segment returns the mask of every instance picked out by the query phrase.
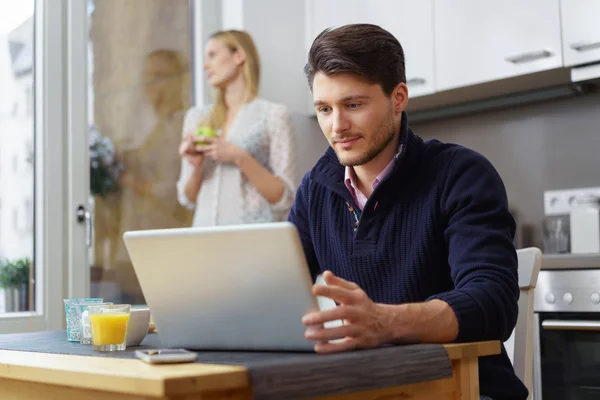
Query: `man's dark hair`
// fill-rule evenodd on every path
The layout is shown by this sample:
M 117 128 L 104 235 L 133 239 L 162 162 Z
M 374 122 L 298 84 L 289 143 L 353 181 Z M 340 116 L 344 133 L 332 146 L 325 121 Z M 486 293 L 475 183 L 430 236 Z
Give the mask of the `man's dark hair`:
M 327 28 L 317 36 L 312 45 L 308 55 L 308 62 L 304 68 L 311 92 L 312 90 L 314 77 L 319 71 L 329 77 L 339 73 L 351 73 L 359 75 L 374 83 L 380 84 L 384 92 L 389 95 L 399 83 L 406 83 L 404 54 L 401 44 L 392 34 L 376 25 L 366 24 L 352 24 L 333 29 Z

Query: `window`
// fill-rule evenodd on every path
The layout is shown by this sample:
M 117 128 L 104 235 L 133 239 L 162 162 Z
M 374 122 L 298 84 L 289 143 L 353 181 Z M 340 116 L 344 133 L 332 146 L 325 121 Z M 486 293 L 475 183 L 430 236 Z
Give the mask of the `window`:
M 123 195 L 116 201 L 95 201 L 94 245 L 91 255 L 90 294 L 108 301 L 138 304 L 146 302 L 131 263 L 123 246 L 122 235 L 125 230 L 191 226 L 192 214 L 172 202 L 175 195 L 172 191 L 179 172 L 180 159 L 176 151 L 180 142 L 184 114 L 191 105 L 193 29 L 190 19 L 190 4 L 188 0 L 111 2 L 89 0 L 88 4 L 89 22 L 88 63 L 88 113 L 90 117 L 90 145 L 101 147 L 100 136 L 113 142 L 117 156 L 129 167 L 124 169 L 125 179 L 118 189 Z M 102 174 L 93 170 L 90 179 L 92 183 L 92 195 L 98 198 L 113 187 Z M 150 181 L 155 184 L 155 191 L 141 191 L 132 184 L 136 179 Z M 114 104 L 122 104 L 138 112 L 125 112 Z M 137 10 L 142 2 L 146 11 L 140 14 Z M 125 37 L 121 34 L 124 29 L 131 33 Z M 158 169 L 162 170 L 160 174 L 150 172 Z M 128 160 L 122 159 L 122 154 L 127 154 Z
M 25 160 L 27 164 L 31 167 L 33 167 L 34 155 L 34 148 L 32 140 L 28 140 L 25 146 L 25 150 L 26 158 Z
M 0 190 L 0 202 L 5 207 L 0 212 L 0 257 L 0 273 L 9 271 L 14 276 L 19 276 L 28 282 L 11 282 L 18 291 L 27 291 L 19 294 L 20 302 L 0 303 L 0 318 L 9 313 L 34 311 L 35 307 L 30 297 L 29 272 L 25 273 L 21 268 L 27 264 L 18 262 L 22 260 L 30 260 L 29 269 L 34 264 L 34 235 L 33 218 L 35 173 L 23 174 L 25 169 L 19 164 L 29 156 L 27 149 L 33 152 L 34 123 L 33 119 L 34 97 L 33 75 L 34 65 L 34 0 L 21 0 L 17 2 L 0 2 L 0 60 L 0 66 L 6 66 L 7 70 L 1 68 L 0 81 L 0 146 L 3 158 L 8 162 L 0 178 L 3 187 L 10 190 Z M 0 296 L 4 296 L 4 288 L 0 287 Z M 0 332 L 6 332 L 1 327 Z
M 33 115 L 33 94 L 32 87 L 28 85 L 25 91 L 26 99 L 25 98 L 26 104 L 26 116 L 28 117 L 32 117 Z
M 23 215 L 25 220 L 23 225 L 26 230 L 29 231 L 33 230 L 33 218 L 34 212 L 32 203 L 31 199 L 25 199 L 24 204 Z
M 18 208 L 14 207 L 16 208 L 13 208 L 12 219 L 13 217 L 13 230 L 15 234 L 18 232 L 19 228 L 19 215 Z

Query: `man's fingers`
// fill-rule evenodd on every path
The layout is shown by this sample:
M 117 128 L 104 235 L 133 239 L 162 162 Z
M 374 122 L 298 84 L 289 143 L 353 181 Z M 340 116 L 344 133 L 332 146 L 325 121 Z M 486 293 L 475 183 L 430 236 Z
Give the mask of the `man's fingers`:
M 310 327 L 306 329 L 305 334 L 306 339 L 313 341 L 324 341 L 329 340 L 342 339 L 346 337 L 354 337 L 358 335 L 358 327 L 355 325 L 347 325 L 333 328 L 315 327 Z
M 309 326 L 314 325 L 323 324 L 327 322 L 339 320 L 349 320 L 351 321 L 355 319 L 358 313 L 356 309 L 350 306 L 341 306 L 329 310 L 321 311 L 310 312 L 303 316 L 302 322 L 305 326 Z
M 355 300 L 354 292 L 346 288 L 339 286 L 333 286 L 315 285 L 313 288 L 313 294 L 316 296 L 321 296 L 329 298 L 341 304 L 353 304 Z
M 315 352 L 324 354 L 337 353 L 356 349 L 359 347 L 356 339 L 349 337 L 347 337 L 339 341 L 333 343 L 329 342 L 320 342 L 315 344 L 314 348 Z
M 344 279 L 337 276 L 330 271 L 326 271 L 323 273 L 323 277 L 325 281 L 328 285 L 335 285 L 343 287 L 351 290 L 358 289 L 359 287 L 356 283 L 345 280 Z

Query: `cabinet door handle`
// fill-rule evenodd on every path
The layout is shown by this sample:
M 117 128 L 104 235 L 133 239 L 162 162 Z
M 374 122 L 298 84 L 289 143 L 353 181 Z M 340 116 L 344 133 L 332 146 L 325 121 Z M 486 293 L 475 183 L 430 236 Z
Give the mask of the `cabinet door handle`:
M 545 58 L 550 58 L 553 54 L 551 51 L 545 50 L 540 50 L 536 51 L 528 52 L 512 56 L 509 56 L 505 58 L 506 61 L 515 64 L 521 64 L 534 61 Z
M 574 43 L 570 45 L 571 49 L 572 49 L 579 52 L 583 52 L 591 50 L 598 48 L 600 48 L 600 41 L 596 41 L 598 42 L 582 42 Z
M 409 86 L 418 86 L 425 85 L 427 79 L 419 77 L 415 77 L 415 78 L 408 79 L 406 83 L 408 87 Z

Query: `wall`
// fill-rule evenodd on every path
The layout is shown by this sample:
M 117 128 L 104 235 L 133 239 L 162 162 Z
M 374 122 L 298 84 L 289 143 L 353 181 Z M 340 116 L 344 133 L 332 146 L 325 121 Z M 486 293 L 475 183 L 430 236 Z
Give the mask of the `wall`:
M 242 0 L 221 0 L 221 28 L 225 30 L 230 29 L 244 29 L 244 20 L 243 16 L 244 8 L 244 4 Z
M 302 178 L 307 171 L 314 166 L 314 165 L 323 154 L 329 145 L 322 132 L 317 122 L 316 118 L 309 117 L 299 114 L 292 114 L 292 121 L 293 127 L 296 135 L 297 147 L 297 161 L 298 173 L 297 182 L 300 183 Z
M 309 90 L 303 71 L 307 56 L 307 52 L 303 50 L 305 46 L 305 5 L 303 1 L 259 0 L 245 0 L 241 8 L 238 0 L 228 0 L 221 3 L 222 23 L 222 29 L 242 29 L 247 31 L 254 40 L 261 59 L 261 72 L 260 95 L 266 99 L 286 105 L 291 112 L 306 114 L 307 106 L 309 99 Z
M 525 243 L 542 247 L 543 194 L 545 190 L 594 186 L 600 186 L 600 94 L 591 94 L 585 97 L 565 99 L 522 107 L 412 125 L 413 131 L 424 138 L 436 138 L 443 141 L 459 143 L 478 151 L 490 159 L 501 175 L 506 185 L 510 204 L 516 211 L 520 223 L 532 226 L 532 240 Z

